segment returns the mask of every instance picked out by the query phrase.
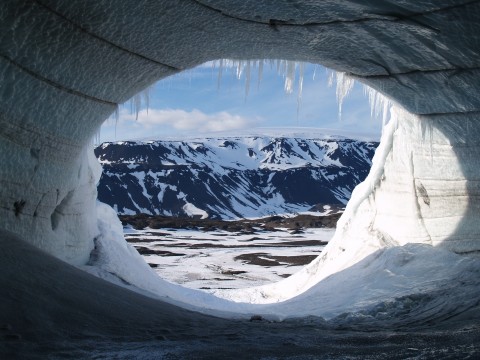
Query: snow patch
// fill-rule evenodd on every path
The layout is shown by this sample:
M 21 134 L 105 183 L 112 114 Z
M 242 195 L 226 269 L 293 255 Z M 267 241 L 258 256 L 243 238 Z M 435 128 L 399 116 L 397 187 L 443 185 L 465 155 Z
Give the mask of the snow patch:
M 182 208 L 187 215 L 191 217 L 196 216 L 201 216 L 201 219 L 205 219 L 209 216 L 207 212 L 198 208 L 194 205 L 192 203 L 188 203 L 188 201 Z

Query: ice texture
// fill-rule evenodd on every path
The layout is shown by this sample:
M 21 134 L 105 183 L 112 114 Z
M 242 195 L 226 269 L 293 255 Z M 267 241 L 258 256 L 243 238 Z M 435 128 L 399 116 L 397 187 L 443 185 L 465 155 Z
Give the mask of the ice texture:
M 289 316 L 301 307 L 300 313 L 311 312 L 299 298 L 318 291 L 327 296 L 326 280 L 331 281 L 329 288 L 344 289 L 338 285 L 346 275 L 363 274 L 356 284 L 364 283 L 366 287 L 352 300 L 350 289 L 341 303 L 348 307 L 384 305 L 362 313 L 372 315 L 376 310 L 408 308 L 404 279 L 408 277 L 412 295 L 431 291 L 425 300 L 441 313 L 451 304 L 460 309 L 478 300 L 478 263 L 472 256 L 480 250 L 478 213 L 480 208 L 478 159 L 479 155 L 480 67 L 480 7 L 478 2 L 441 2 L 404 0 L 398 6 L 386 1 L 306 1 L 284 2 L 230 1 L 201 1 L 161 2 L 154 0 L 135 2 L 45 0 L 36 2 L 5 1 L 0 8 L 0 158 L 2 166 L 0 174 L 1 227 L 43 250 L 73 264 L 86 263 L 96 239 L 99 243 L 95 202 L 95 174 L 88 162 L 89 142 L 102 122 L 124 102 L 157 80 L 215 59 L 231 58 L 246 61 L 257 59 L 285 59 L 290 62 L 272 62 L 280 69 L 286 67 L 288 90 L 292 79 L 292 60 L 322 64 L 370 86 L 397 104 L 387 125 L 372 174 L 353 196 L 351 204 L 342 219 L 337 233 L 322 256 L 297 275 L 271 287 L 221 295 L 236 301 L 271 302 L 292 298 L 296 305 L 272 310 L 272 314 Z M 104 256 L 124 254 L 110 257 L 109 263 L 140 288 L 165 294 L 167 288 L 177 299 L 222 311 L 251 311 L 233 307 L 231 302 L 196 293 L 187 299 L 185 292 L 154 284 L 156 280 L 132 269 L 143 268 L 119 242 L 106 240 Z M 412 300 L 416 307 L 408 315 L 421 317 L 432 312 L 414 312 L 426 308 Z M 340 99 L 348 92 L 349 82 L 340 82 Z M 122 270 L 118 264 L 130 261 L 131 265 Z M 374 288 L 375 279 L 379 279 L 380 289 Z M 375 301 L 367 296 L 379 293 Z M 323 308 L 325 314 L 336 313 Z M 441 298 L 440 304 L 430 299 Z
M 341 120 L 342 114 L 342 107 L 344 100 L 348 95 L 352 89 L 355 81 L 343 72 L 336 72 L 336 96 L 338 104 L 339 112 L 339 117 Z

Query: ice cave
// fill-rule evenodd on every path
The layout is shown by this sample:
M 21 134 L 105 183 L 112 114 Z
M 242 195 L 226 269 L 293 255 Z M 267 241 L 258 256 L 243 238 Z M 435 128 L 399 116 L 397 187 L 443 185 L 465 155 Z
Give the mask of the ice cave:
M 474 358 L 480 351 L 480 130 L 480 2 L 475 0 L 329 1 L 186 0 L 178 1 L 40 0 L 3 0 L 0 9 L 0 182 L 1 271 L 0 280 L 0 355 L 4 358 L 178 358 L 302 358 L 348 356 L 352 358 L 372 358 L 377 351 L 395 358 L 439 358 L 439 354 Z M 337 233 L 324 252 L 303 270 L 280 283 L 236 291 L 221 291 L 214 295 L 186 289 L 160 280 L 123 239 L 121 225 L 112 209 L 96 201 L 96 186 L 101 170 L 93 156 L 92 139 L 100 125 L 123 103 L 158 80 L 215 59 L 282 59 L 320 64 L 372 88 L 372 96 L 388 99 L 388 120 L 368 178 L 357 187 L 337 227 Z

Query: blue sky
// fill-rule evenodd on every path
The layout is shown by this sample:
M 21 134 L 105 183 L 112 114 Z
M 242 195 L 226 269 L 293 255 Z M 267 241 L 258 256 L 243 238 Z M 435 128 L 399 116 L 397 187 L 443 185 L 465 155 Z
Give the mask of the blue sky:
M 323 132 L 334 134 L 336 130 L 364 134 L 379 138 L 381 130 L 381 120 L 371 119 L 368 101 L 360 84 L 356 83 L 350 94 L 344 101 L 341 120 L 339 119 L 335 85 L 328 87 L 328 75 L 324 67 L 305 64 L 302 98 L 297 117 L 297 107 L 299 70 L 297 69 L 293 93 L 287 94 L 284 89 L 285 76 L 278 72 L 276 67 L 264 64 L 261 81 L 258 81 L 258 69 L 252 69 L 248 96 L 246 92 L 247 77 L 244 70 L 239 80 L 236 75 L 237 68 L 224 66 L 220 81 L 218 63 L 215 67 L 210 63 L 162 80 L 153 86 L 150 91 L 150 104 L 148 110 L 144 109 L 139 113 L 138 119 L 128 103 L 120 107 L 119 120 L 109 119 L 102 127 L 100 133 L 100 141 L 140 140 L 153 140 L 174 137 L 187 137 L 201 135 L 211 135 L 217 132 L 234 132 L 254 130 L 258 133 L 265 128 L 302 128 L 307 133 L 314 129 L 328 129 Z

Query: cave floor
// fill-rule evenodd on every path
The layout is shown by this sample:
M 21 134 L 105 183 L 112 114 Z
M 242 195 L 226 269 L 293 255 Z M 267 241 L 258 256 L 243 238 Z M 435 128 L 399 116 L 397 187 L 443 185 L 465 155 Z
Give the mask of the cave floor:
M 454 315 L 442 322 L 433 324 L 410 325 L 390 330 L 387 326 L 345 326 L 340 322 L 327 322 L 320 318 L 293 319 L 280 322 L 269 322 L 260 317 L 247 320 L 228 320 L 193 312 L 131 291 L 96 278 L 42 252 L 12 235 L 2 231 L 0 235 L 0 328 L 0 359 L 260 359 L 311 359 L 316 358 L 375 359 L 392 358 L 439 359 L 476 358 L 480 352 L 480 329 L 474 315 L 479 307 Z

